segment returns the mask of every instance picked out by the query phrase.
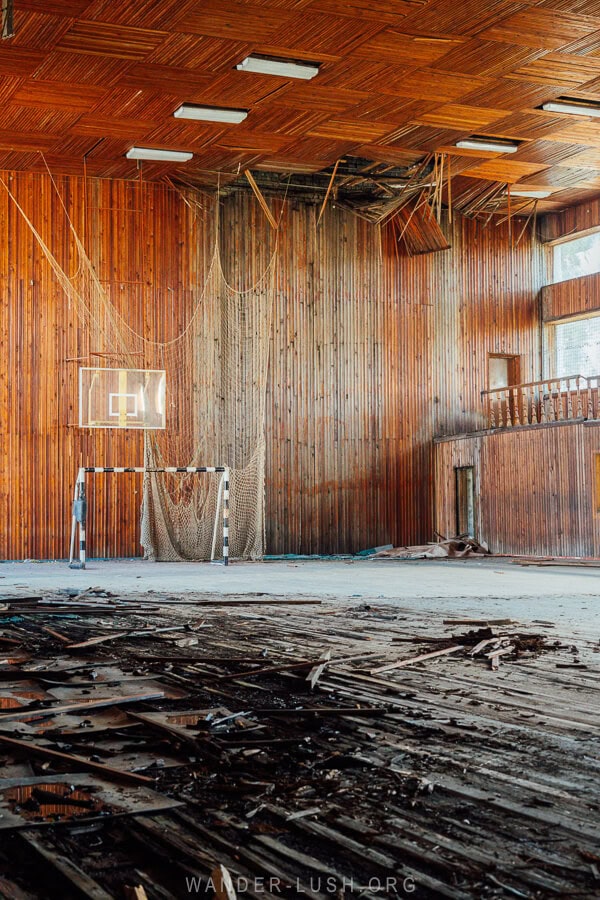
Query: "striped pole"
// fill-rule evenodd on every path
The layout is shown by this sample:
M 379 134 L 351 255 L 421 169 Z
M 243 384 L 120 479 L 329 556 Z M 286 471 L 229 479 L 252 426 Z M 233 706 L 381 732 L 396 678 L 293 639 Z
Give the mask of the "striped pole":
M 79 471 L 75 484 L 73 496 L 72 513 L 72 520 L 70 541 L 69 562 L 69 567 L 73 566 L 75 550 L 75 543 L 78 520 L 76 514 L 76 504 L 78 499 L 79 483 L 80 472 Z
M 87 510 L 87 506 L 85 488 L 85 469 L 80 467 L 75 485 L 73 501 L 69 565 L 70 568 L 85 568 L 85 534 Z M 75 551 L 75 538 L 77 528 L 79 535 L 79 563 L 74 563 Z
M 85 472 L 83 472 L 80 484 L 79 500 L 83 503 L 83 513 L 80 519 L 79 526 L 79 546 L 80 568 L 85 570 L 86 562 L 86 497 L 85 476 Z
M 223 500 L 223 555 L 224 565 L 228 567 L 229 561 L 229 504 L 230 482 L 230 474 L 229 469 L 227 466 L 224 471 Z

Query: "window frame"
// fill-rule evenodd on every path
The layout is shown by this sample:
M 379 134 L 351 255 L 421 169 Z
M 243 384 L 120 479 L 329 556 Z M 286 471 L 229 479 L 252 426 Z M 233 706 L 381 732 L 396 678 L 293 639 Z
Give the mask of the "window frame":
M 547 250 L 547 272 L 549 276 L 548 284 L 560 284 L 566 281 L 573 280 L 572 278 L 556 278 L 556 272 L 555 251 L 557 246 L 573 242 L 587 237 L 594 234 L 600 235 L 600 224 L 587 229 L 581 230 L 561 237 L 548 242 L 546 246 Z M 600 269 L 599 271 L 580 276 L 574 276 L 575 278 L 582 277 L 589 277 L 589 275 L 600 274 Z

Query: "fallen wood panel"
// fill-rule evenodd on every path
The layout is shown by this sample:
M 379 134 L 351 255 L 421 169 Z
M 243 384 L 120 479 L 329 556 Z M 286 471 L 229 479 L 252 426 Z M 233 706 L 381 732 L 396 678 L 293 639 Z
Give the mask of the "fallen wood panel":
M 77 702 L 50 707 L 18 711 L 0 714 L 0 726 L 3 722 L 52 716 L 61 713 L 91 710 L 111 706 L 115 706 L 164 698 L 164 692 L 155 692 L 129 695 L 113 698 L 106 698 L 95 700 L 88 699 Z
M 83 769 L 99 775 L 109 780 L 127 783 L 151 785 L 155 780 L 150 777 L 116 769 L 73 754 L 60 752 L 33 742 L 20 740 L 0 734 L 0 744 L 10 747 L 22 754 L 35 756 L 75 766 L 75 769 Z

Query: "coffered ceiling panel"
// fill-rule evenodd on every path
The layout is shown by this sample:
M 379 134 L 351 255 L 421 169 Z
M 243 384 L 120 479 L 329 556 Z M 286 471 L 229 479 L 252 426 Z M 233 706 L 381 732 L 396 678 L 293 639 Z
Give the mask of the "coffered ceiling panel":
M 332 167 L 338 159 L 348 157 L 409 169 L 436 151 L 450 153 L 458 191 L 495 184 L 543 185 L 552 195 L 540 204 L 542 210 L 600 195 L 600 118 L 541 109 L 546 102 L 563 97 L 600 105 L 600 0 L 291 0 L 74 0 L 15 0 L 15 36 L 0 41 L 0 165 L 80 174 L 85 171 L 102 177 L 153 178 L 175 177 L 200 185 L 230 182 L 244 166 L 281 175 L 283 185 L 288 173 L 314 173 Z M 317 66 L 318 74 L 311 80 L 295 80 L 288 72 L 275 76 L 239 70 L 235 67 L 251 54 Z M 173 118 L 182 103 L 246 111 L 248 116 L 239 125 Z M 137 163 L 124 157 L 132 145 L 193 152 L 190 163 Z M 455 145 L 468 137 L 476 143 L 466 148 Z
M 591 16 L 600 16 L 600 0 L 544 0 L 538 5 L 542 9 L 550 9 L 570 13 L 579 13 Z
M 550 53 L 515 69 L 514 76 L 532 82 L 537 82 L 545 84 L 559 85 L 564 88 L 572 90 L 595 78 L 600 77 L 600 58 L 562 53 Z
M 543 50 L 534 50 L 508 43 L 488 41 L 475 38 L 458 45 L 438 61 L 438 67 L 445 71 L 485 76 L 502 75 L 512 72 L 543 55 Z
M 536 49 L 557 50 L 600 29 L 600 17 L 593 17 L 586 15 L 562 13 L 537 8 L 520 11 L 498 22 L 479 34 L 485 39 L 495 41 L 503 41 Z
M 515 183 L 525 178 L 532 180 L 532 176 L 544 169 L 544 166 L 516 161 L 503 159 L 497 159 L 483 162 L 468 169 L 464 170 L 463 175 L 480 178 L 486 178 L 491 181 L 511 183 Z
M 405 18 L 402 29 L 409 33 L 439 33 L 474 35 L 500 21 L 510 14 L 530 6 L 527 0 L 491 0 L 484 2 L 477 0 L 460 0 L 460 2 L 447 2 L 447 0 L 434 0 Z

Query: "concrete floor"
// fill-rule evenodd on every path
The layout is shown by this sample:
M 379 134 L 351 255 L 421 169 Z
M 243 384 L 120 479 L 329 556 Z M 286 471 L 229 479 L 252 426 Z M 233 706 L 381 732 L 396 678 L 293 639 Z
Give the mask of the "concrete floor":
M 85 570 L 70 570 L 65 562 L 0 562 L 0 594 L 51 591 L 68 588 L 80 590 L 98 586 L 119 594 L 153 592 L 165 595 L 190 593 L 243 595 L 261 593 L 274 596 L 317 597 L 327 602 L 381 600 L 401 608 L 453 615 L 550 621 L 576 628 L 600 629 L 600 568 L 553 567 L 549 568 L 523 567 L 502 559 L 440 561 L 334 560 L 234 563 L 226 569 L 219 563 L 153 563 L 136 559 L 132 560 L 99 561 L 91 560 Z

